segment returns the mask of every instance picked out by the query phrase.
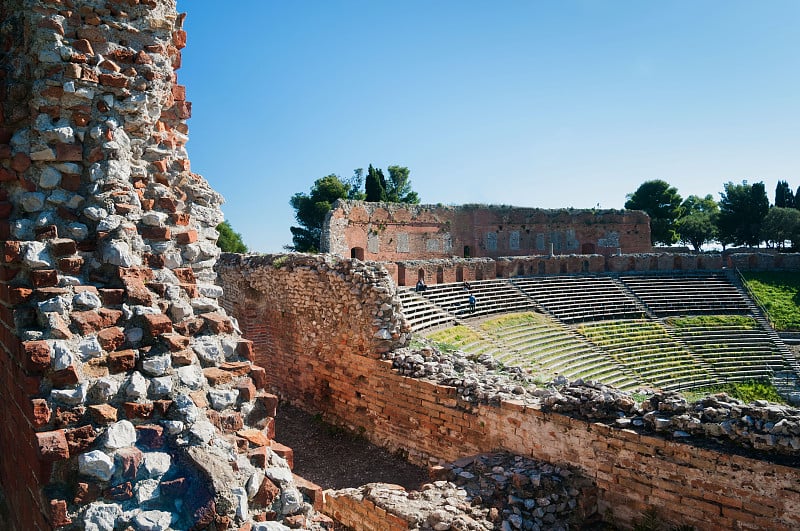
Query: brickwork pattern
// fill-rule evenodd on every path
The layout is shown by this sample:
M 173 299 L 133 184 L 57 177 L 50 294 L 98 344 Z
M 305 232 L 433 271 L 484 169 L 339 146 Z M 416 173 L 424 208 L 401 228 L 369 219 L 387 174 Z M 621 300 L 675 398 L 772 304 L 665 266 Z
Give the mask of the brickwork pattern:
M 460 400 L 454 388 L 401 376 L 362 344 L 354 348 L 332 336 L 342 330 L 357 336 L 359 326 L 368 335 L 374 325 L 370 318 L 355 319 L 344 312 L 325 322 L 327 329 L 307 329 L 307 321 L 291 319 L 290 293 L 302 289 L 308 301 L 329 288 L 326 275 L 301 272 L 302 282 L 292 282 L 285 271 L 266 268 L 260 276 L 278 275 L 280 282 L 262 284 L 270 289 L 254 288 L 246 279 L 256 274 L 249 268 L 238 274 L 234 267 L 221 272 L 224 285 L 239 285 L 239 299 L 225 298 L 226 307 L 241 318 L 244 334 L 261 339 L 255 343 L 256 359 L 289 376 L 269 380 L 282 395 L 308 410 L 322 412 L 331 420 L 363 433 L 379 446 L 406 452 L 413 461 L 425 464 L 430 457 L 451 461 L 463 456 L 502 449 L 540 460 L 576 466 L 598 486 L 598 509 L 602 515 L 608 508 L 618 524 L 631 525 L 650 507 L 656 507 L 667 523 L 693 525 L 702 529 L 794 529 L 800 525 L 800 506 L 797 494 L 800 477 L 796 469 L 698 447 L 539 410 L 514 401 L 503 401 L 499 406 L 477 405 Z M 307 335 L 332 337 L 325 349 L 307 348 Z M 378 310 L 374 302 L 364 301 L 366 316 Z M 259 328 L 257 323 L 271 322 L 283 314 L 285 319 Z M 255 325 L 259 336 L 251 336 L 249 326 Z M 357 303 L 358 288 L 353 288 L 353 306 Z M 360 515 L 367 507 L 349 509 Z M 338 288 L 339 295 L 349 291 Z

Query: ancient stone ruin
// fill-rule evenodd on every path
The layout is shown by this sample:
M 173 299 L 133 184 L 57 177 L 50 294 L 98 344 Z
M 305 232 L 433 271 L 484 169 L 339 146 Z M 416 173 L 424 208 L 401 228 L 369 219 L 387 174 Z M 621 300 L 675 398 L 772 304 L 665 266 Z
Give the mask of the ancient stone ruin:
M 0 4 L 0 196 L 2 250 L 0 340 L 1 407 L 0 412 L 0 482 L 9 507 L 8 528 L 23 531 L 54 528 L 98 530 L 231 529 L 284 529 L 278 521 L 303 523 L 312 510 L 299 491 L 285 460 L 269 446 L 277 397 L 264 392 L 266 370 L 253 364 L 251 341 L 244 340 L 217 301 L 221 294 L 212 269 L 218 254 L 216 225 L 222 220 L 220 196 L 190 166 L 185 146 L 191 106 L 176 75 L 186 37 L 174 0 L 3 0 Z

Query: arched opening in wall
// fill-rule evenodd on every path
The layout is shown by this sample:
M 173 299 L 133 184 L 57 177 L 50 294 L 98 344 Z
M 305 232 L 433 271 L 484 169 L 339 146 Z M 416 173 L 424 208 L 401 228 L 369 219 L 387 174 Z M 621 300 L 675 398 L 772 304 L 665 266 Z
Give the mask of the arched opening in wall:
M 401 286 L 406 286 L 406 268 L 404 264 L 398 264 L 398 285 Z
M 567 263 L 565 262 L 561 262 L 560 265 L 559 269 L 560 273 L 564 274 L 568 272 L 567 267 Z
M 444 274 L 443 267 L 438 265 L 437 269 L 436 278 L 436 282 L 439 284 L 444 283 Z
M 353 247 L 355 248 L 351 248 L 351 258 L 357 259 L 359 260 L 364 260 L 364 249 L 360 247 Z
M 581 254 L 594 254 L 596 253 L 596 249 L 595 244 L 591 243 L 583 243 L 581 249 Z
M 465 258 L 469 258 L 471 255 L 471 250 L 469 246 L 464 246 L 463 251 L 463 257 Z
M 418 271 L 417 279 L 418 281 L 421 280 L 424 282 L 425 278 L 425 272 L 423 268 L 419 268 Z
M 582 272 L 589 272 L 589 261 L 587 260 L 583 260 L 582 265 Z
M 544 262 L 542 261 L 541 260 L 538 264 L 538 274 L 545 274 L 546 272 L 546 267 Z
M 483 270 L 480 268 L 476 268 L 475 273 L 475 280 L 483 280 Z
M 464 280 L 464 273 L 463 266 L 457 266 L 455 271 L 456 277 L 456 282 L 463 282 Z

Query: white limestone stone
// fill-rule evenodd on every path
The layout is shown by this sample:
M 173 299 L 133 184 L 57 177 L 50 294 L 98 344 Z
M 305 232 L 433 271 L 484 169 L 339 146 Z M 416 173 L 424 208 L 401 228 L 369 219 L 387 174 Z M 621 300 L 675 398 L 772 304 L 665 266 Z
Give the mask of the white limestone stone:
M 176 322 L 180 322 L 184 319 L 193 315 L 194 311 L 188 301 L 182 300 L 177 300 L 170 305 L 169 312 L 170 317 Z
M 136 531 L 165 531 L 169 529 L 171 524 L 172 514 L 165 511 L 152 510 L 150 511 L 143 511 L 134 517 L 133 522 Z
M 166 355 L 150 357 L 142 361 L 142 370 L 146 373 L 152 376 L 163 376 L 171 367 L 171 358 L 168 354 Z
M 205 297 L 198 297 L 191 300 L 192 307 L 195 311 L 199 313 L 212 312 L 217 310 L 218 306 L 216 302 L 212 299 Z
M 265 522 L 254 522 L 251 527 L 251 531 L 291 531 L 291 529 L 283 524 L 279 522 L 275 521 L 267 521 Z
M 52 189 L 56 187 L 61 181 L 62 174 L 56 168 L 49 166 L 42 170 L 42 172 L 39 178 L 39 186 L 44 189 Z
M 177 371 L 180 382 L 191 389 L 198 389 L 205 383 L 205 379 L 201 369 L 196 365 L 187 365 L 189 366 L 180 367 Z
M 165 376 L 161 377 L 150 379 L 149 393 L 151 398 L 158 398 L 170 394 L 173 389 L 173 378 L 169 376 Z
M 134 491 L 136 501 L 140 505 L 145 502 L 159 498 L 160 494 L 159 481 L 155 479 L 145 479 L 137 482 Z
M 219 341 L 215 336 L 202 336 L 193 339 L 193 343 L 192 348 L 204 365 L 212 365 L 216 366 L 225 361 L 225 357 Z
M 201 295 L 205 297 L 215 298 L 219 298 L 223 296 L 223 290 L 221 286 L 214 285 L 208 284 L 201 284 L 197 286 Z
M 26 243 L 23 259 L 24 263 L 29 267 L 35 269 L 52 267 L 53 263 L 52 259 L 47 251 L 46 246 L 43 242 L 31 241 Z
M 53 389 L 51 392 L 51 398 L 56 401 L 69 405 L 79 405 L 85 401 L 88 388 L 88 382 L 84 382 L 71 389 Z
M 120 387 L 120 382 L 110 377 L 104 377 L 98 379 L 94 384 L 92 388 L 95 396 L 101 400 L 106 402 L 112 399 L 117 393 Z
M 140 372 L 136 371 L 131 374 L 125 389 L 126 396 L 133 399 L 142 398 L 146 396 L 148 384 L 147 380 Z
M 185 422 L 189 424 L 193 424 L 197 421 L 198 415 L 198 409 L 192 400 L 188 395 L 180 393 L 175 396 L 174 401 L 174 405 Z
M 98 221 L 107 217 L 109 212 L 103 208 L 94 206 L 90 206 L 83 210 L 83 214 L 88 218 L 94 221 Z
M 113 474 L 115 466 L 113 458 L 102 451 L 95 450 L 78 455 L 78 459 L 79 473 L 104 481 L 108 481 Z
M 103 254 L 104 260 L 110 264 L 117 265 L 124 267 L 130 267 L 136 265 L 140 265 L 141 261 L 138 257 L 132 254 L 131 249 L 128 243 L 120 240 L 115 240 L 105 246 Z
M 190 432 L 192 435 L 204 443 L 208 443 L 214 436 L 216 432 L 215 427 L 210 422 L 206 421 L 198 421 L 191 427 Z
M 292 472 L 288 467 L 267 467 L 264 471 L 265 475 L 282 487 L 291 485 L 293 481 Z
M 72 222 L 67 225 L 67 229 L 71 237 L 76 240 L 81 241 L 85 240 L 88 235 L 88 230 L 87 226 L 81 223 L 77 222 Z
M 73 304 L 80 307 L 88 309 L 96 309 L 102 306 L 102 303 L 98 295 L 92 292 L 88 291 L 83 291 L 73 296 Z
M 108 504 L 101 502 L 95 502 L 89 505 L 81 518 L 85 531 L 114 531 L 118 519 L 122 514 L 122 510 L 120 506 L 116 504 Z
M 97 230 L 110 232 L 118 228 L 121 224 L 123 220 L 122 216 L 114 215 L 110 215 L 98 223 Z
M 183 431 L 184 427 L 184 423 L 180 421 L 170 420 L 162 420 L 161 424 L 164 428 L 168 436 L 169 435 L 178 435 Z
M 215 410 L 220 411 L 232 406 L 235 405 L 239 393 L 238 390 L 232 389 L 233 390 L 215 389 L 211 388 L 208 392 L 209 401 Z
M 34 240 L 34 225 L 32 220 L 26 219 L 17 219 L 11 225 L 11 232 L 14 237 L 20 240 Z
M 74 363 L 74 356 L 66 343 L 62 341 L 54 343 L 52 350 L 52 367 L 54 371 L 58 371 L 66 369 Z
M 232 487 L 230 490 L 235 500 L 235 506 L 236 514 L 237 518 L 241 519 L 245 519 L 248 515 L 248 500 L 246 490 L 242 487 L 238 486 L 236 487 Z
M 265 475 L 263 471 L 259 469 L 256 469 L 247 481 L 246 486 L 247 493 L 248 499 L 254 498 L 258 492 L 263 481 L 265 477 Z
M 78 345 L 78 349 L 82 360 L 86 361 L 92 358 L 102 355 L 103 350 L 96 336 L 92 335 L 84 338 Z
M 168 219 L 168 215 L 166 213 L 154 211 L 149 211 L 142 215 L 141 220 L 143 224 L 150 226 L 163 227 L 166 223 Z
M 136 441 L 136 431 L 132 423 L 127 420 L 121 420 L 109 426 L 105 433 L 103 443 L 106 448 L 117 449 L 129 447 L 134 445 Z
M 143 336 L 143 329 L 138 327 L 134 327 L 125 330 L 126 339 L 129 343 L 133 344 L 137 344 L 142 340 Z
M 149 452 L 144 454 L 144 458 L 143 469 L 149 478 L 158 478 L 162 476 L 167 472 L 171 465 L 171 458 L 169 454 L 162 452 Z
M 282 511 L 285 514 L 295 514 L 302 508 L 303 502 L 302 494 L 293 486 L 283 486 L 281 495 Z
M 40 312 L 52 312 L 64 315 L 69 309 L 69 306 L 63 298 L 59 297 L 54 297 L 38 303 L 37 307 Z

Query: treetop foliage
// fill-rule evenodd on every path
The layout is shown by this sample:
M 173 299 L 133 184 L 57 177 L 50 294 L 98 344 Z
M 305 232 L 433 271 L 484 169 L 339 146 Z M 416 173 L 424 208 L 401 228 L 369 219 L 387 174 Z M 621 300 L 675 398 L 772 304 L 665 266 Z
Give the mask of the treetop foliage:
M 217 241 L 217 245 L 223 252 L 238 253 L 248 253 L 248 248 L 244 243 L 241 234 L 234 231 L 228 220 L 226 220 L 216 226 L 216 229 L 219 233 L 219 237 Z
M 651 241 L 653 245 L 659 244 L 670 245 L 678 241 L 678 235 L 676 229 L 676 222 L 682 213 L 682 199 L 676 188 L 671 186 L 663 180 L 657 179 L 643 182 L 634 193 L 627 195 L 627 200 L 624 206 L 628 209 L 645 211 L 651 217 Z
M 419 203 L 418 194 L 411 189 L 408 168 L 400 166 L 388 166 L 389 179 L 385 178 L 383 171 L 375 168 L 370 164 L 365 178 L 363 168 L 355 169 L 352 177 L 343 179 L 333 173 L 315 181 L 309 193 L 298 192 L 291 197 L 289 203 L 295 211 L 295 218 L 299 226 L 290 227 L 294 242 L 286 249 L 302 252 L 319 252 L 323 225 L 326 217 L 336 200 L 341 199 L 413 203 Z

